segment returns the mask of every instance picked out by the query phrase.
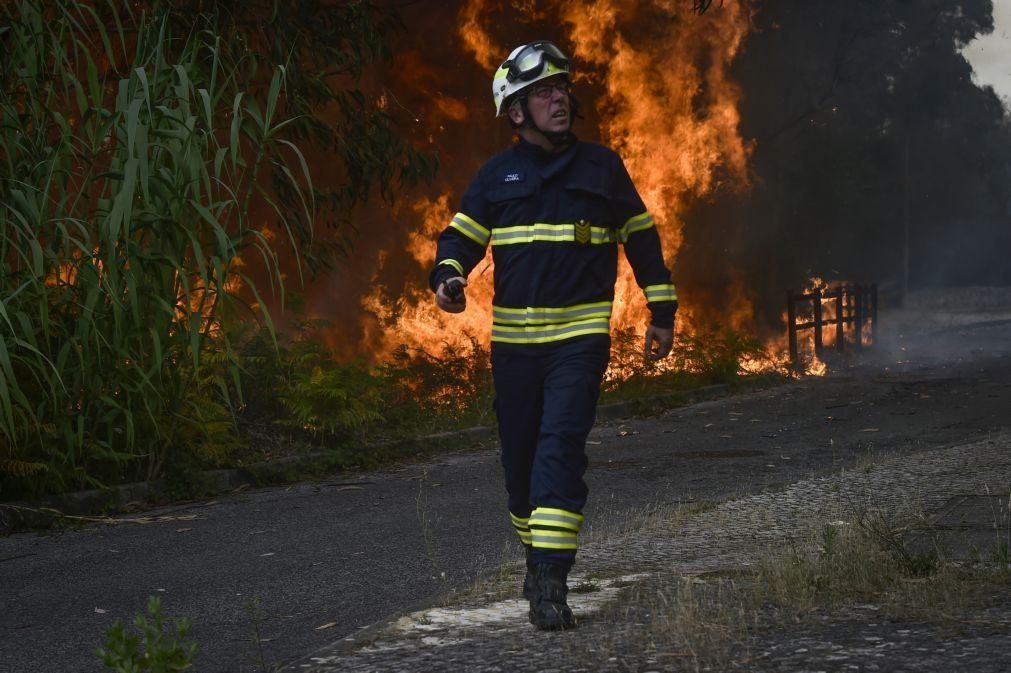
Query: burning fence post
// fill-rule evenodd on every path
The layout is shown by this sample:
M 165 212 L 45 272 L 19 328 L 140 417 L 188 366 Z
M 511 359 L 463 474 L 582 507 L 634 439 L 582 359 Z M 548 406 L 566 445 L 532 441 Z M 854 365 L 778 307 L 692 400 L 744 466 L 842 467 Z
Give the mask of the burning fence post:
M 853 286 L 855 297 L 854 335 L 854 343 L 856 349 L 862 349 L 862 337 L 864 317 L 864 288 L 860 285 Z
M 836 350 L 843 353 L 845 349 L 845 336 L 844 327 L 845 319 L 844 292 L 843 285 L 840 284 L 834 293 L 836 310 L 835 312 L 836 334 Z
M 876 344 L 878 335 L 878 285 L 875 283 L 870 286 L 871 320 L 871 332 L 872 344 Z
M 814 343 L 815 353 L 818 358 L 821 358 L 823 354 L 823 325 L 822 302 L 822 293 L 820 288 L 816 288 L 813 293 L 812 297 L 814 318 Z
M 797 333 L 796 314 L 795 295 L 793 290 L 788 290 L 787 294 L 788 304 L 788 337 L 790 360 L 794 367 L 797 367 L 799 359 Z

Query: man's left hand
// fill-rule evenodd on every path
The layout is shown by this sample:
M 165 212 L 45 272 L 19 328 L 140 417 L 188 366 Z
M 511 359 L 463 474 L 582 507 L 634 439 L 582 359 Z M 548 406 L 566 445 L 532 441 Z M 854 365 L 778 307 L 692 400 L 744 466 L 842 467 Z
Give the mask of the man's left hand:
M 657 361 L 666 357 L 672 350 L 674 339 L 674 330 L 650 325 L 647 329 L 645 337 L 645 356 L 650 360 Z

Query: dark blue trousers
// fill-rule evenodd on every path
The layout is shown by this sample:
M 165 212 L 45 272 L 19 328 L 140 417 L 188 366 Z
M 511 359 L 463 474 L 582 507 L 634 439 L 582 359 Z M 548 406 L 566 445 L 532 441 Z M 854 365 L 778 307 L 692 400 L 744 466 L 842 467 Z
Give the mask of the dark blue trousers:
M 587 465 L 585 441 L 594 421 L 601 382 L 609 360 L 610 338 L 606 335 L 588 335 L 547 344 L 518 345 L 493 342 L 491 356 L 499 431 L 509 510 L 513 524 L 534 562 L 543 561 L 572 566 L 577 548 L 576 540 L 583 518 L 581 513 L 586 501 L 588 490 L 583 478 Z

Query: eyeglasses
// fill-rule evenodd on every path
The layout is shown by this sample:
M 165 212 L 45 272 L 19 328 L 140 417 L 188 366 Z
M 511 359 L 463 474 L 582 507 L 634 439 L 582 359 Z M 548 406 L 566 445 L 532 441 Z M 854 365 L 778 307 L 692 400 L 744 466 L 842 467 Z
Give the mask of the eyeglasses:
M 529 90 L 529 95 L 534 98 L 546 100 L 553 96 L 555 89 L 564 94 L 569 94 L 571 90 L 571 83 L 567 81 L 553 83 L 555 84 L 540 83 L 532 85 Z

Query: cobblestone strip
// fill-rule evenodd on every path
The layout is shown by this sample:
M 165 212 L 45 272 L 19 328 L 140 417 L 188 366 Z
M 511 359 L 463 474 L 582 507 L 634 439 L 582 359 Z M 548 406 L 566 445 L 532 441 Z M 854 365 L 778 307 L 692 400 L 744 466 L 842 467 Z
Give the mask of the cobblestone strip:
M 1011 486 L 1011 439 L 1002 436 L 977 443 L 887 459 L 867 467 L 800 481 L 782 490 L 740 498 L 692 516 L 657 517 L 638 532 L 583 547 L 569 586 L 592 585 L 593 592 L 570 594 L 570 604 L 585 627 L 572 633 L 550 634 L 538 632 L 527 623 L 525 605 L 517 600 L 480 599 L 415 613 L 379 629 L 369 641 L 347 639 L 283 670 L 334 673 L 341 671 L 441 671 L 580 670 L 571 657 L 561 666 L 558 652 L 572 649 L 574 634 L 600 632 L 603 624 L 594 622 L 593 615 L 616 596 L 621 587 L 658 572 L 688 574 L 728 570 L 752 564 L 768 549 L 859 511 L 882 511 L 895 518 L 936 511 L 952 496 L 966 494 L 1007 494 Z M 484 596 L 518 595 L 521 576 L 519 568 L 513 575 L 488 582 Z M 607 624 L 609 640 L 620 641 L 622 629 L 637 629 L 637 624 Z M 622 670 L 615 659 L 596 662 L 593 670 Z

